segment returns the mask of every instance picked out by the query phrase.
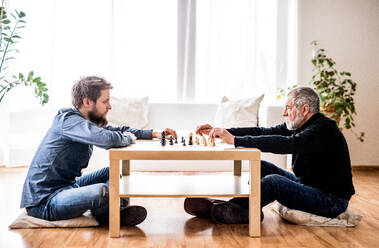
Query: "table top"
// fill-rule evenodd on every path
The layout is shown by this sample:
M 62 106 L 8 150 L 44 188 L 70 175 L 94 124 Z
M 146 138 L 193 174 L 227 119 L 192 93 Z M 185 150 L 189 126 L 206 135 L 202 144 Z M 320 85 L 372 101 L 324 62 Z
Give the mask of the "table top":
M 255 148 L 235 148 L 234 145 L 229 145 L 221 142 L 221 140 L 216 140 L 216 146 L 190 145 L 183 146 L 179 141 L 178 144 L 170 145 L 167 141 L 165 146 L 162 146 L 159 139 L 155 139 L 151 140 L 137 140 L 137 142 L 127 147 L 119 148 L 113 148 L 109 150 L 110 158 L 112 160 L 260 160 L 260 151 Z

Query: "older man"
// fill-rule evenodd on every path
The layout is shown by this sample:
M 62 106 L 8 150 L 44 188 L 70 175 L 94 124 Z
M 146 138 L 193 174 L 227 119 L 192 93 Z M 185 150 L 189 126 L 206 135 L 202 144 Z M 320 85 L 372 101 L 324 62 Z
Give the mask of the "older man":
M 352 181 L 351 167 L 348 147 L 344 137 L 338 128 L 335 121 L 328 118 L 319 112 L 319 97 L 315 91 L 308 87 L 300 87 L 292 90 L 287 96 L 284 111 L 285 123 L 269 128 L 254 127 L 250 128 L 233 128 L 229 129 L 215 128 L 207 124 L 199 126 L 196 131 L 200 135 L 207 134 L 213 137 L 222 139 L 225 143 L 232 144 L 236 147 L 252 147 L 257 148 L 264 152 L 268 152 L 280 154 L 292 154 L 292 167 L 294 174 L 280 168 L 266 161 L 261 161 L 261 208 L 276 200 L 287 207 L 331 218 L 335 217 L 346 210 L 351 196 L 355 193 Z M 184 206 L 187 213 L 197 216 L 212 218 L 215 222 L 226 223 L 249 223 L 248 198 L 234 198 L 228 201 L 223 201 L 204 198 L 186 198 Z M 261 218 L 263 221 L 263 211 Z
M 108 208 L 109 196 L 108 191 L 109 167 L 82 176 L 82 169 L 87 168 L 93 149 L 93 145 L 106 149 L 127 146 L 134 143 L 136 139 L 143 139 L 160 138 L 160 132 L 137 129 L 125 126 L 119 127 L 107 126 L 106 113 L 111 109 L 110 94 L 111 84 L 102 78 L 94 76 L 81 78 L 72 88 L 72 101 L 73 107 L 60 109 L 55 117 L 51 127 L 42 141 L 31 163 L 23 188 L 21 206 L 26 208 L 28 215 L 51 221 L 68 219 L 80 216 L 89 209 L 101 224 L 106 224 L 109 220 Z M 121 225 L 133 226 L 142 222 L 146 217 L 146 210 L 141 206 L 128 206 L 126 197 L 121 207 L 120 217 Z M 167 128 L 163 131 L 168 135 L 176 136 L 176 131 Z

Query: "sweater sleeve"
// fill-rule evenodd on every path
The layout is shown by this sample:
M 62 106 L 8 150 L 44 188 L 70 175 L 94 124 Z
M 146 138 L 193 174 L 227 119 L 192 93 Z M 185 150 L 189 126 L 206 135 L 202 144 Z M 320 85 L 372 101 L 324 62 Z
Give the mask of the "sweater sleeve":
M 235 147 L 252 147 L 257 148 L 264 152 L 270 152 L 280 154 L 289 154 L 297 152 L 308 153 L 318 152 L 323 151 L 328 149 L 333 145 L 327 137 L 331 133 L 327 126 L 310 126 L 304 130 L 288 136 L 280 135 L 268 135 L 250 136 L 252 135 L 244 136 L 235 136 Z
M 251 127 L 237 128 L 233 128 L 227 129 L 232 135 L 237 136 L 243 136 L 248 135 L 252 136 L 269 135 L 276 135 L 289 136 L 293 133 L 289 130 L 288 130 L 285 123 L 283 123 L 283 124 L 268 128 L 260 127 Z

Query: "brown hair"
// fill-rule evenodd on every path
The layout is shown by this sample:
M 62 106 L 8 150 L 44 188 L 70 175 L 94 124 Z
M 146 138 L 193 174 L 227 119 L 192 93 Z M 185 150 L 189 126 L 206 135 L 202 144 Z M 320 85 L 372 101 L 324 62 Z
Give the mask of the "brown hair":
M 72 88 L 71 94 L 72 100 L 72 105 L 77 108 L 79 108 L 82 106 L 84 98 L 88 98 L 96 103 L 97 99 L 99 98 L 101 94 L 101 90 L 108 89 L 113 89 L 112 85 L 103 78 L 96 76 L 88 76 L 80 79 L 80 80 L 76 82 Z

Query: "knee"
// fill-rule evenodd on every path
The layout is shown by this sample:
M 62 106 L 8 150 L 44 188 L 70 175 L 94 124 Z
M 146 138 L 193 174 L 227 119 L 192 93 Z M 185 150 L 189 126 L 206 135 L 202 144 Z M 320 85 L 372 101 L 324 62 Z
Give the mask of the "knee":
M 267 161 L 263 160 L 261 160 L 261 172 L 262 176 L 270 174 L 274 174 L 272 173 L 276 170 L 277 166 Z
M 104 167 L 102 170 L 102 175 L 107 179 L 105 180 L 109 180 L 109 167 Z
M 261 160 L 261 170 L 266 168 L 267 167 L 271 165 L 271 163 L 267 161 L 263 160 Z
M 280 187 L 281 181 L 283 180 L 283 176 L 276 174 L 271 174 L 266 176 L 261 179 L 262 190 L 267 189 L 265 190 L 269 189 L 273 190 L 279 187 Z

